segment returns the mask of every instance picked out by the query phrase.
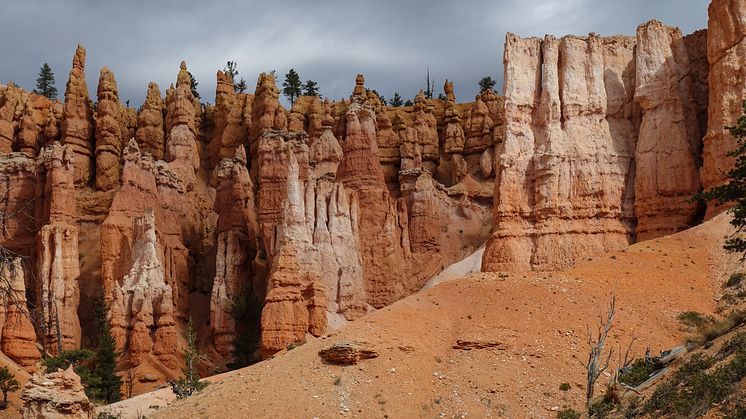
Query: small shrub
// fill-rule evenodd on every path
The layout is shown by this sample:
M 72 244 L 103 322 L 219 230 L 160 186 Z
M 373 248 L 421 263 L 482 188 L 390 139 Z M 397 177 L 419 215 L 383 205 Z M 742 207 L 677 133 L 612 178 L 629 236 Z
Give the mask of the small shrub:
M 659 369 L 652 363 L 643 358 L 638 359 L 620 374 L 619 379 L 620 382 L 632 387 L 637 387 L 648 379 L 652 373 L 656 372 Z
M 571 388 L 570 384 L 566 382 L 564 382 L 560 384 L 559 389 L 561 391 L 566 392 L 570 390 Z
M 568 408 L 557 412 L 557 418 L 560 419 L 577 419 L 581 417 L 580 413 L 575 411 L 574 409 Z
M 746 332 L 737 335 L 722 345 L 722 346 L 716 355 L 720 358 L 723 359 L 731 355 L 739 350 L 746 351 Z
M 739 285 L 745 278 L 746 280 L 746 273 L 741 272 L 738 272 L 731 274 L 725 285 L 727 287 L 735 287 Z
M 713 404 L 722 402 L 738 388 L 738 383 L 746 377 L 746 350 L 739 348 L 734 358 L 726 364 L 718 366 L 714 371 L 707 371 L 714 365 L 716 358 L 697 354 L 679 368 L 669 380 L 658 386 L 645 406 L 645 412 L 687 417 L 700 415 L 707 411 Z
M 678 318 L 681 323 L 687 326 L 697 328 L 701 328 L 706 325 L 710 321 L 707 317 L 695 311 L 687 311 L 679 314 Z
M 298 341 L 288 344 L 285 348 L 289 351 L 301 346 L 306 343 L 305 340 L 300 340 L 302 341 Z
M 606 418 L 613 409 L 615 405 L 604 397 L 599 400 L 592 403 L 588 408 L 588 413 L 590 417 L 599 418 Z

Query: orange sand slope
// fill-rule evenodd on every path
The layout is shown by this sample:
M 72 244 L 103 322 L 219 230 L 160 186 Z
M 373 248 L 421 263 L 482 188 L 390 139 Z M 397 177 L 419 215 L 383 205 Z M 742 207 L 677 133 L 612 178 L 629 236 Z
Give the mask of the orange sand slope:
M 654 353 L 680 343 L 685 337 L 676 316 L 687 309 L 712 315 L 716 296 L 724 278 L 734 267 L 734 258 L 721 251 L 722 240 L 730 230 L 728 215 L 722 215 L 695 228 L 674 235 L 637 244 L 619 252 L 587 260 L 564 272 L 489 273 L 454 280 L 407 298 L 347 326 L 331 336 L 320 338 L 269 360 L 243 370 L 207 387 L 202 393 L 161 410 L 154 416 L 172 418 L 197 417 L 225 418 L 232 417 L 438 417 L 555 417 L 555 411 L 566 406 L 580 407 L 584 401 L 584 370 L 579 361 L 587 357 L 586 326 L 593 326 L 605 309 L 611 294 L 616 293 L 618 310 L 609 345 L 626 347 L 634 336 L 638 339 L 634 348 L 639 356 L 648 345 Z M 353 366 L 325 365 L 317 354 L 319 350 L 342 340 L 369 342 L 380 355 Z M 479 342 L 496 341 L 498 346 L 485 349 L 464 350 L 452 348 L 458 340 Z M 561 383 L 569 382 L 573 387 L 567 394 L 558 390 Z

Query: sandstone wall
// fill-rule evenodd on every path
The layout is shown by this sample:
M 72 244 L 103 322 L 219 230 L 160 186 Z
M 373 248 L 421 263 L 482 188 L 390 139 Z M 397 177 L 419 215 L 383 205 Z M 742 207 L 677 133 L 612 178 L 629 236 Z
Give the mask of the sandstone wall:
M 733 166 L 733 158 L 726 155 L 734 148 L 734 140 L 725 127 L 732 126 L 743 113 L 743 102 L 746 97 L 746 26 L 746 0 L 713 0 L 708 7 L 707 58 L 710 67 L 708 79 L 709 83 L 709 101 L 707 125 L 707 132 L 704 138 L 703 163 L 701 170 L 701 179 L 703 187 L 707 189 L 726 183 L 728 170 Z M 723 210 L 709 204 L 706 217 L 710 218 Z
M 690 227 L 700 220 L 700 208 L 691 199 L 700 189 L 699 175 L 702 128 L 698 116 L 707 105 L 702 93 L 702 34 L 686 40 L 677 29 L 652 21 L 638 27 L 636 37 L 567 36 L 560 39 L 552 37 L 523 39 L 512 34 L 507 34 L 505 48 L 505 141 L 496 145 L 496 177 L 493 212 L 496 228 L 484 254 L 483 270 L 559 269 L 569 265 L 577 258 L 623 247 L 632 242 L 660 236 Z

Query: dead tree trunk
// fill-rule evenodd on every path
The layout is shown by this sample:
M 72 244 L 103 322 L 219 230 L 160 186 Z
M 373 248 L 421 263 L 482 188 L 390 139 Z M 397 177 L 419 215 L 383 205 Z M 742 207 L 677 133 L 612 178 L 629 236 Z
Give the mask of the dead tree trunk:
M 602 317 L 599 322 L 596 338 L 591 334 L 590 327 L 588 329 L 588 338 L 589 352 L 588 361 L 583 364 L 587 372 L 587 387 L 586 391 L 587 405 L 590 406 L 594 393 L 595 383 L 602 373 L 608 368 L 611 357 L 613 353 L 613 347 L 608 353 L 604 361 L 603 354 L 608 334 L 611 329 L 615 313 L 615 296 L 612 295 L 606 319 Z

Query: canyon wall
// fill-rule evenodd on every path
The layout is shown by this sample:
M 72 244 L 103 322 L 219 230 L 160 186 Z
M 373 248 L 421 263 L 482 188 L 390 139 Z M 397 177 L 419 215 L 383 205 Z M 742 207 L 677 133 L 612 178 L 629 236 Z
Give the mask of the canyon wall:
M 707 59 L 710 69 L 708 78 L 709 92 L 709 104 L 707 116 L 707 131 L 704 138 L 703 163 L 701 170 L 702 185 L 706 189 L 726 184 L 728 171 L 734 164 L 734 159 L 726 154 L 735 148 L 734 140 L 725 127 L 734 126 L 743 112 L 743 102 L 746 98 L 746 23 L 746 0 L 712 0 L 708 9 L 707 50 Z M 714 203 L 707 206 L 707 217 L 709 218 L 724 210 L 724 207 L 717 207 Z
M 578 258 L 621 248 L 633 242 L 672 233 L 695 225 L 701 218 L 701 208 L 692 198 L 700 189 L 699 170 L 703 162 L 700 154 L 703 125 L 698 122 L 698 116 L 708 108 L 700 85 L 708 70 L 702 67 L 705 32 L 683 37 L 680 30 L 652 21 L 638 27 L 636 37 L 567 36 L 523 39 L 512 34 L 507 34 L 505 48 L 505 140 L 495 147 L 497 177 L 493 205 L 495 230 L 487 245 L 482 264 L 484 271 L 564 268 Z
M 108 323 L 122 357 L 118 367 L 135 370 L 143 378 L 142 389 L 178 375 L 184 328 L 191 319 L 200 335 L 200 347 L 209 355 L 204 368 L 221 371 L 239 347 L 265 357 L 309 335 L 319 336 L 416 291 L 433 275 L 479 248 L 491 230 L 492 148 L 501 134 L 502 100 L 491 92 L 479 95 L 474 103 L 456 104 L 452 83 L 446 82 L 447 101 L 427 99 L 421 91 L 409 107 L 388 108 L 365 85 L 364 76 L 357 76 L 351 98 L 334 102 L 303 96 L 288 110 L 281 105 L 274 75 L 260 74 L 254 94 L 235 93 L 229 74 L 218 71 L 215 106 L 199 104 L 190 90 L 188 67 L 182 62 L 175 82 L 162 97 L 158 85 L 151 83 L 140 111 L 121 105 L 114 73 L 106 67 L 100 70 L 96 106 L 91 102 L 85 80 L 86 49 L 78 46 L 63 101 L 54 102 L 10 84 L 0 87 L 0 130 L 4 154 L 0 156 L 0 185 L 6 204 L 2 244 L 28 261 L 25 284 L 40 322 L 25 323 L 20 333 L 3 333 L 0 342 L 20 365 L 32 367 L 38 357 L 26 349 L 40 343 L 49 353 L 89 346 L 94 334 L 95 299 L 100 297 L 108 309 Z M 234 306 L 242 301 L 256 301 L 262 314 L 251 325 L 235 321 Z M 236 340 L 248 332 L 258 337 L 254 348 Z
M 181 62 L 175 83 L 162 92 L 156 83 L 148 84 L 145 102 L 138 110 L 121 105 L 113 71 L 101 68 L 94 107 L 85 80 L 86 51 L 77 47 L 63 101 L 53 101 L 10 84 L 0 87 L 0 198 L 3 208 L 1 246 L 19 258 L 2 271 L 13 284 L 0 298 L 22 301 L 16 309 L 0 312 L 0 349 L 19 364 L 32 370 L 38 358 L 37 343 L 50 352 L 89 346 L 94 333 L 94 299 L 101 298 L 108 308 L 107 319 L 122 357 L 118 368 L 134 370 L 141 378 L 137 392 L 179 375 L 185 328 L 192 321 L 207 359 L 200 365 L 204 371 L 221 371 L 234 358 L 266 357 L 310 336 L 320 336 L 417 291 L 436 273 L 476 251 L 487 240 L 482 269 L 492 271 L 563 268 L 576 260 L 693 226 L 705 216 L 705 208 L 690 199 L 697 191 L 722 183 L 730 163 L 725 155 L 730 139 L 722 127 L 735 122 L 744 93 L 744 0 L 712 1 L 709 30 L 688 35 L 654 20 L 640 26 L 634 36 L 506 37 L 504 98 L 488 90 L 466 103 L 457 103 L 452 82 L 445 80 L 443 99 L 429 99 L 421 91 L 410 106 L 387 107 L 358 74 L 350 97 L 335 101 L 302 95 L 289 110 L 282 106 L 274 74 L 260 73 L 254 93 L 236 93 L 229 73 L 218 71 L 214 105 L 202 104 L 192 94 L 187 63 Z M 17 329 L 7 329 L 9 318 L 22 318 Z

